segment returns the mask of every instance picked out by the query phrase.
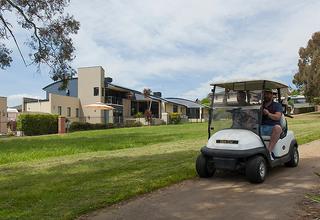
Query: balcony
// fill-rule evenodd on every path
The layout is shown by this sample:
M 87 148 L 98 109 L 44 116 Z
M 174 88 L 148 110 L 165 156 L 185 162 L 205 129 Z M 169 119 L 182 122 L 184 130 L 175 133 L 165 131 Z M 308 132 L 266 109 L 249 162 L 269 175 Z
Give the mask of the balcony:
M 123 105 L 122 98 L 123 97 L 111 96 L 107 96 L 105 99 L 105 103 L 109 104 L 122 105 Z

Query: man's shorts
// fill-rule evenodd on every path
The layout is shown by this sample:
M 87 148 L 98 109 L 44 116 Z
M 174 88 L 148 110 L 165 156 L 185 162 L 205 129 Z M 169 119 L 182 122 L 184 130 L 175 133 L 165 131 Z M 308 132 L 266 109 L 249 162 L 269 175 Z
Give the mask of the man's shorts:
M 261 125 L 260 130 L 261 128 L 261 136 L 271 136 L 273 127 L 275 126 L 271 125 Z

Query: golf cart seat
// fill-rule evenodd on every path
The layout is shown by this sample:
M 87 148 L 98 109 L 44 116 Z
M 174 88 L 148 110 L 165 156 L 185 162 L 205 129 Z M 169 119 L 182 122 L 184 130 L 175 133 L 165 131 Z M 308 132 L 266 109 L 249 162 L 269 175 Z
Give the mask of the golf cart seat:
M 282 129 L 282 133 L 280 135 L 280 139 L 283 139 L 287 134 L 288 127 L 287 125 L 287 121 L 283 113 L 280 120 L 280 125 Z M 272 137 L 268 136 L 262 136 L 262 139 L 265 141 L 270 141 L 270 138 Z
M 288 129 L 287 122 L 286 118 L 285 117 L 283 113 L 280 119 L 280 125 L 282 129 L 282 132 L 280 136 L 280 139 L 283 139 L 287 134 Z

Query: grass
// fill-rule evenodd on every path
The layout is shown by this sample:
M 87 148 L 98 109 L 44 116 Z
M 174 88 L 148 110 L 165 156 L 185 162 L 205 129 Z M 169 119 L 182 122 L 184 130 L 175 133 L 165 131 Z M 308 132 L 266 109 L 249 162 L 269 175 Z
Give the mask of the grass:
M 11 138 L 0 140 L 0 219 L 72 219 L 80 215 L 99 208 L 107 206 L 134 196 L 154 190 L 195 176 L 194 162 L 201 146 L 206 143 L 207 133 L 207 124 L 186 124 L 180 125 L 117 129 L 83 132 L 77 132 L 62 136 L 56 135 L 37 137 Z M 305 114 L 289 120 L 289 126 L 295 131 L 299 144 L 305 143 L 320 138 L 320 114 Z M 225 125 L 215 125 L 216 131 Z

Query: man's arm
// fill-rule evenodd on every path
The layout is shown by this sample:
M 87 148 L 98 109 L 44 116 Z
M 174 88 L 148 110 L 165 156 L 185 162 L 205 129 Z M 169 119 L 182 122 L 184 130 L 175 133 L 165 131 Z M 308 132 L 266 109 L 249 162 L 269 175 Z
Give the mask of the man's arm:
M 279 121 L 281 119 L 282 113 L 283 112 L 275 112 L 274 114 L 270 113 L 267 109 L 264 109 L 263 111 L 265 115 L 266 115 L 271 119 L 275 121 Z
M 270 113 L 267 109 L 263 109 L 263 113 L 269 117 L 271 119 L 275 121 L 280 121 L 282 114 L 282 110 L 283 112 L 282 106 L 280 104 L 276 103 L 275 106 L 275 112 L 274 114 Z

